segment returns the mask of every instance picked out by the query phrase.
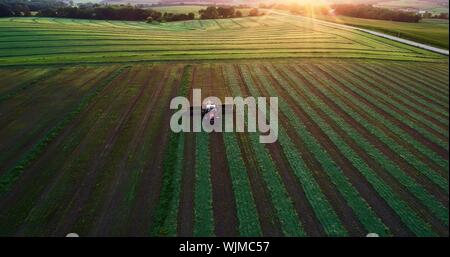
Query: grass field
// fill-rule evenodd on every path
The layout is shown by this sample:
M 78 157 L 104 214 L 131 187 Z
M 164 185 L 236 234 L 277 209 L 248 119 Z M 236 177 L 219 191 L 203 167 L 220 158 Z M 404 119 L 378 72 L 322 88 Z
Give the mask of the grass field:
M 414 0 L 394 0 L 392 1 L 387 1 L 376 4 L 375 6 L 384 8 L 397 9 L 413 9 L 419 11 L 426 11 L 430 12 L 434 14 L 447 13 L 449 12 L 448 3 L 447 1 L 447 6 L 443 6 L 438 4 L 439 3 L 434 3 L 430 1 Z
M 64 235 L 72 231 L 84 236 L 112 235 L 157 236 L 364 236 L 370 232 L 386 236 L 448 236 L 449 180 L 449 66 L 447 57 L 355 31 L 332 28 L 293 17 L 271 15 L 267 17 L 183 22 L 154 25 L 132 22 L 26 18 L 0 18 L 0 235 Z M 170 114 L 169 103 L 173 97 L 183 95 L 192 98 L 192 88 L 200 88 L 204 96 L 279 96 L 279 140 L 272 144 L 259 144 L 257 133 L 173 133 L 169 127 Z
M 324 16 L 318 15 L 314 18 L 333 22 L 377 31 L 395 36 L 412 40 L 418 42 L 442 48 L 449 49 L 449 25 L 448 20 L 432 19 L 426 19 L 422 20 L 418 23 L 412 23 L 389 21 L 380 20 L 364 19 L 342 16 Z
M 135 61 L 224 60 L 295 58 L 305 57 L 312 58 L 353 58 L 403 60 L 443 60 L 441 56 L 364 33 L 335 28 L 301 20 L 301 17 L 276 15 L 268 15 L 263 17 L 251 18 L 208 20 L 200 20 L 152 25 L 136 22 L 81 20 L 35 18 L 16 18 L 0 19 L 0 66 L 82 63 L 114 63 Z

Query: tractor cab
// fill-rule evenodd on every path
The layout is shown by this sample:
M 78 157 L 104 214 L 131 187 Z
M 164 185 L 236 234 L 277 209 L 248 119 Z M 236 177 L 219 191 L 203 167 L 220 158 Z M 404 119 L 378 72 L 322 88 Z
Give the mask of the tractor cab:
M 212 102 L 207 102 L 204 108 L 202 108 L 202 114 L 204 111 L 204 115 L 201 116 L 203 117 L 206 115 L 211 125 L 214 125 L 215 119 L 218 118 L 219 118 L 218 113 L 218 111 L 216 107 L 216 104 Z

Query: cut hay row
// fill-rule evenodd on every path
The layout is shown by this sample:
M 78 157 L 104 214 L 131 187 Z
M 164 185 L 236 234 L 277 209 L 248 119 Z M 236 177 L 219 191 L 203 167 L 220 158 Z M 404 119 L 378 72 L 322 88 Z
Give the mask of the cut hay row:
M 427 129 L 427 126 L 422 126 L 411 120 L 404 117 L 393 110 L 387 105 L 380 101 L 377 101 L 371 94 L 360 88 L 364 86 L 359 83 L 363 83 L 362 82 L 353 77 L 346 76 L 337 70 L 327 64 L 326 68 L 334 78 L 338 81 L 344 86 L 345 90 L 348 90 L 358 96 L 370 103 L 381 111 L 385 112 L 388 115 L 399 122 L 404 124 L 409 127 L 416 130 L 421 134 L 427 138 L 427 139 L 448 151 L 448 145 L 442 140 L 437 137 L 437 134 L 433 133 L 431 129 Z M 380 94 L 377 92 L 371 92 L 377 95 Z
M 373 88 L 377 90 L 385 96 L 393 100 L 392 104 L 396 106 L 402 106 L 398 108 L 407 113 L 417 113 L 417 118 L 421 120 L 432 122 L 436 126 L 445 129 L 449 124 L 448 117 L 443 119 L 442 116 L 437 115 L 434 113 L 432 108 L 417 105 L 414 101 L 409 98 L 401 96 L 402 94 L 392 89 L 388 88 L 388 85 L 382 87 L 379 82 L 372 79 L 372 75 L 365 73 L 359 73 L 358 69 L 350 66 L 350 67 L 344 69 L 348 72 L 348 74 L 352 75 L 366 82 Z
M 233 188 L 235 196 L 238 219 L 239 219 L 239 234 L 242 236 L 261 236 L 262 232 L 260 226 L 257 212 L 251 190 L 246 168 L 241 154 L 236 136 L 232 133 L 225 133 L 224 138 L 226 153 L 228 162 L 228 166 L 233 183 Z
M 74 124 L 67 121 L 67 127 L 73 129 L 73 125 L 77 125 L 77 131 L 63 131 L 59 128 L 60 133 L 65 137 L 71 135 L 64 144 L 58 139 L 51 147 L 58 147 L 58 151 L 53 152 L 48 156 L 48 151 L 44 152 L 51 141 L 48 141 L 46 145 L 42 145 L 38 152 L 32 152 L 36 147 L 32 147 L 29 154 L 36 158 L 40 157 L 47 158 L 43 163 L 38 161 L 29 167 L 22 165 L 22 169 L 29 171 L 41 170 L 44 172 L 25 172 L 21 179 L 21 183 L 31 183 L 40 182 L 48 187 L 18 187 L 10 181 L 9 187 L 4 189 L 11 190 L 20 200 L 10 197 L 3 198 L 1 203 L 2 207 L 2 211 L 7 211 L 7 215 L 3 217 L 11 222 L 2 227 L 1 234 L 6 234 L 19 233 L 18 227 L 22 224 L 21 233 L 27 233 L 25 229 L 25 225 L 32 225 L 36 232 L 40 227 L 35 224 L 41 224 L 38 222 L 46 217 L 41 215 L 46 212 L 44 207 L 52 206 L 55 208 L 61 204 L 60 199 L 64 199 L 64 190 L 59 189 L 59 197 L 52 197 L 52 201 L 44 201 L 56 187 L 56 182 L 60 182 L 64 176 L 66 181 L 72 179 L 72 184 L 76 173 L 72 174 L 63 172 L 61 167 L 62 163 L 58 157 L 69 155 L 68 148 L 77 147 L 85 136 L 87 131 L 103 112 L 97 112 L 85 117 L 83 125 L 75 114 L 98 108 L 106 111 L 106 107 L 114 94 L 109 95 L 110 91 L 115 92 L 118 90 L 118 83 L 128 75 L 129 71 L 122 67 L 101 84 L 95 93 L 103 96 L 101 101 L 93 101 L 90 105 L 85 101 L 79 105 L 87 109 L 78 108 L 77 113 L 73 112 L 72 120 Z M 76 155 L 66 159 L 67 162 L 71 162 Z M 6 175 L 1 177 L 2 181 L 6 179 Z M 53 140 L 58 134 L 53 134 Z M 22 222 L 15 222 L 15 220 L 22 220 Z M 103 86 L 106 90 L 101 90 Z M 91 100 L 93 96 L 91 93 Z
M 353 161 L 352 162 L 364 176 L 367 180 L 374 188 L 398 214 L 409 228 L 418 236 L 435 235 L 433 231 L 426 222 L 416 215 L 414 211 L 388 186 L 378 177 L 374 171 L 367 167 L 365 163 L 360 160 L 351 149 L 351 148 L 346 145 L 342 139 L 329 128 L 326 127 L 327 125 L 319 120 L 318 116 L 313 115 L 310 117 L 315 117 L 318 122 L 319 126 L 322 125 L 324 131 L 340 150 L 344 154 Z
M 118 161 L 116 157 L 121 155 L 117 151 L 123 149 L 128 140 L 123 140 L 125 135 L 129 135 L 127 127 L 131 116 L 134 113 L 139 102 L 145 94 L 148 84 L 144 83 L 133 83 L 141 74 L 145 75 L 145 70 L 139 69 L 128 82 L 130 83 L 117 97 L 115 102 L 108 107 L 109 114 L 97 120 L 95 130 L 96 134 L 91 134 L 87 136 L 91 147 L 83 152 L 90 155 L 89 161 L 78 163 L 82 169 L 86 171 L 83 177 L 67 202 L 59 207 L 58 213 L 64 222 L 54 222 L 48 227 L 56 234 L 62 234 L 67 230 L 73 230 L 85 231 L 90 227 L 88 223 L 79 218 L 89 216 L 85 214 L 95 210 L 98 203 L 95 198 L 108 179 L 112 172 L 102 173 L 101 170 L 109 170 L 108 166 L 112 161 Z M 87 206 L 87 209 L 80 209 L 79 206 Z M 116 145 L 118 148 L 111 148 L 110 145 Z M 74 172 L 70 168 L 65 171 Z M 91 151 L 95 151 L 96 155 Z
M 57 71 L 52 69 L 39 69 L 35 70 L 31 70 L 30 72 L 8 74 L 1 74 L 2 80 L 2 86 L 0 89 L 0 103 L 6 100 L 15 96 L 21 92 L 28 89 L 33 86 L 42 81 L 55 75 Z M 17 76 L 27 78 L 24 80 L 17 80 Z
M 254 152 L 254 156 L 259 166 L 258 168 L 270 192 L 272 203 L 274 206 L 281 223 L 283 234 L 290 236 L 303 236 L 305 233 L 299 220 L 291 200 L 290 200 L 288 195 L 277 170 L 278 170 L 268 152 L 263 145 L 259 143 L 259 133 L 248 133 L 248 143 L 251 145 Z M 241 96 L 243 95 L 236 82 L 229 85 L 234 96 Z M 252 87 L 252 82 L 248 74 L 243 71 L 242 76 L 243 81 L 249 89 Z M 239 76 L 229 68 L 231 67 L 227 67 L 227 76 Z
M 333 57 L 360 58 L 442 61 L 442 57 L 438 55 L 393 43 L 363 34 L 347 30 L 337 32 L 326 26 L 295 21 L 287 17 L 274 17 L 268 15 L 267 19 L 244 18 L 236 21 L 240 24 L 246 21 L 251 22 L 261 22 L 271 24 L 268 28 L 262 24 L 254 30 L 250 31 L 227 19 L 210 21 L 201 21 L 202 24 L 214 22 L 223 28 L 218 30 L 201 28 L 193 31 L 181 23 L 175 23 L 156 25 L 146 25 L 149 29 L 141 29 L 142 24 L 135 28 L 134 23 L 118 21 L 78 21 L 50 22 L 43 24 L 30 23 L 27 27 L 19 27 L 9 26 L 10 20 L 0 20 L 0 32 L 2 36 L 0 48 L 4 50 L 0 55 L 1 65 L 8 66 L 20 63 L 25 63 L 29 65 L 42 64 L 77 63 L 95 63 L 164 60 L 194 60 L 272 58 L 314 58 Z M 93 39 L 114 41 L 127 39 L 130 44 L 103 45 Z M 90 39 L 91 44 L 85 43 L 75 46 L 74 42 L 64 45 L 69 40 Z M 27 43 L 18 43 L 24 47 L 11 46 L 14 41 L 22 41 Z M 89 26 L 82 23 L 90 24 L 95 22 L 103 26 Z M 80 23 L 73 27 L 65 23 Z M 170 41 L 178 46 L 166 45 Z M 195 23 L 199 24 L 197 20 L 183 23 Z M 247 44 L 250 39 L 256 44 Z M 125 27 L 128 33 L 121 33 Z M 46 46 L 44 42 L 54 42 Z M 31 36 L 35 37 L 31 40 L 27 40 Z M 147 44 L 148 40 L 152 40 L 151 44 Z M 60 47 L 51 47 L 59 44 Z M 144 41 L 131 41 L 140 39 Z M 168 30 L 164 28 L 173 28 Z
M 346 200 L 367 230 L 368 231 L 375 231 L 378 233 L 385 235 L 389 233 L 384 224 L 380 221 L 376 215 L 351 184 L 339 170 L 336 165 L 326 152 L 320 151 L 320 145 L 313 136 L 305 129 L 303 129 L 297 133 L 303 137 L 309 151 L 311 151 L 324 168 L 330 178 L 336 186 L 336 187 Z M 302 102 L 300 97 L 293 91 L 282 81 L 280 79 L 274 70 L 270 70 L 271 74 L 289 95 L 296 99 L 297 103 Z M 261 80 L 264 86 L 268 91 L 270 95 L 278 95 L 267 79 L 263 74 L 261 70 L 256 69 L 256 74 Z M 291 109 L 285 104 L 285 100 L 282 98 L 280 109 L 288 117 L 295 117 L 295 115 Z M 300 128 L 300 122 L 294 118 L 290 118 L 291 122 L 297 124 L 295 127 Z M 315 212 L 320 213 L 323 209 L 316 205 Z M 318 218 L 322 221 L 328 220 Z M 316 201 L 313 197 L 311 201 Z
M 66 85 L 57 84 L 41 83 L 42 89 L 29 89 L 30 92 L 26 91 L 3 103 L 1 107 L 14 109 L 18 110 L 3 116 L 0 120 L 4 125 L 0 130 L 0 138 L 2 138 L 2 144 L 0 148 L 5 154 L 0 157 L 0 175 L 5 170 L 10 168 L 10 164 L 18 160 L 13 156 L 19 156 L 29 149 L 26 149 L 34 143 L 53 126 L 58 122 L 61 115 L 75 106 L 80 99 L 94 86 L 109 75 L 113 70 L 103 68 L 95 70 L 90 74 L 80 78 L 76 70 L 73 74 L 61 72 L 63 78 L 70 78 L 75 81 L 66 81 Z M 47 98 L 48 92 L 54 92 L 58 92 L 53 95 L 55 102 L 47 102 L 41 100 Z M 30 128 L 20 133 L 17 132 L 17 128 L 22 126 Z M 18 106 L 12 103 L 20 103 Z M 50 85 L 47 89 L 45 85 Z
M 426 86 L 426 84 L 420 83 L 409 77 L 385 69 L 383 72 L 390 77 L 394 79 L 400 83 L 410 91 L 414 92 L 416 95 L 421 96 L 427 99 L 427 101 L 431 102 L 436 105 L 448 111 L 449 107 L 448 101 L 445 100 L 442 95 L 438 93 Z M 383 67 L 378 67 L 374 66 L 376 67 L 371 67 L 376 71 L 381 71 Z
M 398 73 L 403 75 L 404 76 L 412 78 L 413 80 L 423 84 L 423 85 L 427 85 L 427 87 L 431 89 L 437 93 L 441 93 L 445 99 L 449 100 L 449 94 L 447 90 L 448 80 L 446 81 L 437 81 L 437 79 L 428 77 L 428 75 L 417 73 L 419 72 L 413 72 L 406 68 L 402 66 L 398 67 Z
M 343 110 L 347 113 L 360 124 L 366 128 L 371 133 L 383 142 L 386 146 L 390 148 L 400 156 L 410 163 L 414 167 L 437 185 L 438 185 L 443 189 L 448 191 L 447 186 L 448 182 L 425 164 L 416 158 L 404 148 L 387 135 L 376 126 L 370 123 L 362 116 L 357 112 L 349 107 L 347 101 L 355 104 L 355 106 L 364 106 L 362 103 L 351 97 L 342 98 L 338 97 L 327 90 L 321 90 L 323 94 L 332 100 Z M 448 170 L 448 161 L 438 156 L 428 149 L 427 147 L 414 142 L 414 139 L 408 136 L 396 126 L 383 119 L 381 115 L 377 114 L 369 108 L 364 108 L 365 112 L 371 116 L 376 120 L 381 121 L 393 132 L 402 139 L 413 144 L 416 148 L 418 150 L 429 157 L 444 168 Z M 314 81 L 321 81 L 321 85 L 332 85 L 337 87 L 337 85 L 330 80 L 324 77 L 321 77 L 315 80 L 310 79 L 314 86 Z M 317 88 L 322 89 L 316 82 Z M 308 74 L 304 73 L 305 78 Z
M 178 88 L 173 83 L 174 79 L 170 74 L 177 73 L 179 69 L 163 71 L 161 67 L 145 66 L 147 67 L 139 67 L 144 71 L 136 75 L 130 83 L 146 85 L 148 89 L 137 103 L 134 111 L 128 120 L 126 127 L 122 129 L 119 137 L 115 145 L 116 151 L 112 151 L 107 162 L 102 169 L 106 171 L 101 176 L 87 206 L 90 211 L 81 215 L 91 221 L 76 226 L 78 231 L 87 231 L 83 233 L 104 235 L 109 234 L 120 235 L 119 229 L 123 229 L 124 220 L 125 213 L 130 209 L 130 203 L 133 197 L 132 193 L 136 187 L 135 180 L 140 174 L 146 159 L 142 155 L 149 156 L 148 145 L 140 143 L 144 143 L 151 144 L 157 132 L 149 122 L 153 119 L 157 120 L 158 115 L 151 115 L 151 111 L 158 109 L 158 100 L 162 96 L 166 96 L 170 90 L 164 90 L 165 86 L 160 80 L 164 80 L 168 85 L 172 85 L 174 89 Z M 116 211 L 112 214 L 110 212 L 111 208 Z M 121 223 L 123 226 L 116 226 Z
M 166 150 L 163 171 L 163 180 L 162 189 L 160 195 L 159 205 L 157 207 L 154 219 L 152 225 L 150 235 L 155 236 L 177 236 L 177 222 L 181 183 L 184 152 L 184 142 L 185 138 L 183 133 L 171 133 Z
M 209 150 L 209 134 L 205 132 L 195 134 L 196 144 L 195 155 L 196 159 L 195 164 L 195 199 L 194 203 L 195 209 L 194 236 L 214 236 L 214 224 L 212 204 L 212 190 L 210 174 L 211 166 L 211 162 Z
M 408 124 L 414 124 L 418 125 L 422 128 L 429 130 L 431 133 L 446 137 L 448 140 L 448 130 L 444 126 L 426 121 L 423 116 L 416 112 L 409 110 L 406 106 L 399 102 L 394 99 L 398 96 L 393 97 L 385 94 L 384 90 L 377 89 L 372 83 L 374 82 L 367 78 L 363 78 L 357 75 L 354 71 L 350 71 L 350 70 L 342 66 L 341 70 L 333 69 L 338 72 L 346 74 L 346 77 L 342 76 L 344 79 L 347 78 L 347 80 L 358 87 L 361 91 L 357 92 L 364 92 L 368 96 L 372 97 L 378 102 L 392 111 L 403 117 L 403 120 L 409 119 L 412 122 Z M 328 66 L 327 69 L 331 70 Z M 418 127 L 411 127 L 414 128 Z
M 9 190 L 13 184 L 18 178 L 23 171 L 45 150 L 45 148 L 71 121 L 73 119 L 82 111 L 97 94 L 120 74 L 123 70 L 119 70 L 102 82 L 92 91 L 82 99 L 76 107 L 71 111 L 56 125 L 47 132 L 45 136 L 38 141 L 22 158 L 15 167 L 10 170 L 6 171 L 0 178 L 0 191 L 5 192 Z
M 419 184 L 406 174 L 395 164 L 380 153 L 377 149 L 361 136 L 348 124 L 334 113 L 325 103 L 320 100 L 309 91 L 300 86 L 298 89 L 316 105 L 312 106 L 307 106 L 308 101 L 302 101 L 300 96 L 286 86 L 284 87 L 302 108 L 307 111 L 312 119 L 325 131 L 331 135 L 330 138 L 334 138 L 338 147 L 342 148 L 342 152 L 349 158 L 352 159 L 354 164 L 360 169 L 369 169 L 371 168 L 363 164 L 364 160 L 359 157 L 332 129 L 315 111 L 316 108 L 320 108 L 325 113 L 333 120 L 346 132 L 348 137 L 352 138 L 359 146 L 362 150 L 370 155 L 384 168 L 384 172 L 387 171 L 398 181 L 415 195 L 434 214 L 446 224 L 448 224 L 448 210 Z M 366 214 L 365 214 L 360 217 L 366 217 Z M 292 78 L 292 74 L 287 75 Z M 310 76 L 305 74 L 305 77 Z M 279 81 L 282 86 L 281 81 Z
M 50 130 L 38 136 L 22 137 L 23 141 L 45 139 L 53 126 L 67 118 L 58 111 L 45 111 L 38 115 L 32 109 L 47 110 L 50 103 L 62 98 L 61 110 L 75 108 L 91 95 L 95 93 L 63 128 L 59 128 L 46 144 L 12 177 L 10 169 L 0 176 L 5 190 L 0 196 L 0 235 L 63 235 L 66 230 L 74 230 L 83 235 L 150 235 L 168 236 L 180 235 L 180 222 L 192 220 L 192 227 L 182 230 L 185 234 L 209 236 L 223 234 L 222 225 L 229 224 L 232 232 L 248 236 L 273 235 L 360 235 L 375 231 L 382 235 L 445 235 L 448 224 L 448 158 L 446 152 L 428 143 L 421 132 L 413 133 L 402 126 L 398 118 L 388 118 L 379 112 L 374 102 L 392 101 L 388 109 L 400 102 L 407 113 L 417 111 L 417 118 L 442 119 L 449 115 L 442 103 L 437 112 L 431 110 L 436 104 L 418 96 L 442 95 L 433 88 L 419 91 L 383 76 L 385 69 L 380 61 L 308 61 L 301 63 L 269 62 L 237 64 L 192 65 L 196 71 L 190 79 L 179 79 L 189 68 L 184 64 L 133 65 L 131 69 L 123 67 L 124 72 L 111 65 L 66 67 L 56 74 L 18 93 L 0 104 L 7 113 L 0 118 L 0 134 L 11 124 L 34 117 L 36 122 L 26 123 L 27 128 L 12 135 L 11 139 L 26 131 L 39 130 L 47 126 Z M 279 96 L 280 126 L 278 142 L 273 145 L 260 145 L 258 133 L 225 133 L 220 141 L 207 134 L 195 134 L 195 150 L 185 137 L 174 140 L 168 127 L 170 115 L 164 115 L 173 96 L 186 94 L 184 89 L 200 81 L 207 94 L 269 96 Z M 187 211 L 182 210 L 184 169 L 180 162 L 170 160 L 186 160 L 191 147 L 193 162 L 192 203 Z M 231 191 L 233 208 L 220 218 L 235 214 L 235 221 L 219 221 L 215 218 L 225 205 L 214 202 L 230 192 L 216 192 L 223 189 Z M 15 85 L 21 85 L 45 69 L 27 69 L 9 68 L 0 70 L 0 74 L 10 71 L 20 77 Z M 352 78 L 352 86 L 364 92 L 378 91 L 371 100 L 354 93 L 345 85 Z M 214 175 L 218 170 L 229 172 L 228 186 L 219 185 Z M 424 71 L 423 64 L 391 62 L 406 69 Z M 447 64 L 433 64 L 437 74 L 445 77 Z M 13 166 L 17 168 L 22 162 L 17 154 L 9 151 Z M 396 75 L 406 81 L 414 82 L 414 74 Z M 36 144 L 22 148 L 31 154 Z M 224 169 L 213 166 L 217 160 L 223 163 Z M 48 98 L 47 104 L 38 99 Z M 110 216 L 110 209 L 118 210 Z M 16 119 L 12 113 L 20 114 Z
M 136 149 L 136 154 L 131 155 L 136 158 L 127 161 L 132 173 L 129 181 L 125 181 L 126 187 L 120 201 L 117 205 L 119 209 L 117 217 L 104 225 L 104 227 L 113 231 L 117 235 L 122 235 L 131 233 L 136 235 L 147 236 L 152 229 L 154 220 L 153 218 L 158 212 L 157 205 L 167 200 L 177 199 L 177 194 L 171 195 L 167 198 L 160 197 L 161 186 L 164 182 L 164 175 L 161 168 L 164 164 L 165 152 L 165 145 L 169 144 L 170 132 L 168 126 L 169 116 L 165 114 L 171 98 L 178 94 L 185 95 L 185 91 L 190 85 L 180 80 L 180 74 L 186 74 L 181 65 L 163 65 L 159 70 L 154 81 L 155 85 L 157 89 L 147 107 L 146 113 L 147 121 L 144 120 L 142 131 L 143 135 L 143 144 Z M 163 146 L 160 151 L 155 151 L 155 146 Z M 160 224 L 154 222 L 154 227 L 158 227 Z M 113 230 L 108 226 L 114 226 L 116 230 Z M 142 206 L 149 206 L 143 210 Z M 151 73 L 146 76 L 152 76 Z M 140 142 L 139 137 L 136 140 Z M 105 234 L 109 234 L 108 230 Z
M 399 97 L 405 99 L 404 101 L 408 103 L 412 106 L 416 107 L 416 110 L 420 110 L 431 116 L 439 121 L 445 122 L 448 126 L 448 114 L 445 109 L 438 106 L 423 99 L 424 98 L 414 96 L 412 92 L 408 90 L 403 87 L 397 82 L 389 78 L 384 77 L 380 76 L 375 72 L 371 71 L 365 67 L 360 67 L 352 65 L 350 66 L 354 71 L 358 71 L 362 75 L 373 79 L 377 85 L 384 85 L 385 88 L 390 91 Z M 444 120 L 441 119 L 444 118 Z

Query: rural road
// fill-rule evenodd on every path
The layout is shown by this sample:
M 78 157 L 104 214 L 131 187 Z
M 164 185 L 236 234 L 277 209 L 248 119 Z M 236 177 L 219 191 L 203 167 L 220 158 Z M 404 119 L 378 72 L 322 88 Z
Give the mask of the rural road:
M 280 15 L 290 16 L 302 19 L 312 20 L 317 23 L 326 25 L 338 28 L 356 30 L 360 31 L 381 37 L 385 38 L 405 44 L 413 46 L 431 51 L 437 53 L 449 56 L 449 50 L 438 48 L 424 44 L 413 41 L 382 33 L 366 29 L 356 27 L 347 25 L 330 22 L 317 19 L 309 17 L 294 15 L 276 11 L 272 9 L 269 13 Z

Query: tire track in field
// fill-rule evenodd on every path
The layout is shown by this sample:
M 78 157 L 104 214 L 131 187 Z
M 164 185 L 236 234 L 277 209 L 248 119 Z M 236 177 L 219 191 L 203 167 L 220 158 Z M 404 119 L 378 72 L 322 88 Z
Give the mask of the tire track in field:
M 94 188 L 95 183 L 101 168 L 105 164 L 107 157 L 111 152 L 118 137 L 131 115 L 131 114 L 140 98 L 144 95 L 144 93 L 148 86 L 148 84 L 142 85 L 138 94 L 132 98 L 126 109 L 121 115 L 117 122 L 117 124 L 108 134 L 103 148 L 94 161 L 85 175 L 83 181 L 74 194 L 70 202 L 66 208 L 65 214 L 63 214 L 59 223 L 55 230 L 55 234 L 63 234 L 70 229 L 79 217 L 84 204 L 89 198 Z
M 116 169 L 116 173 L 112 182 L 109 187 L 108 194 L 104 197 L 105 201 L 97 217 L 95 224 L 95 228 L 92 229 L 92 235 L 108 235 L 113 226 L 115 214 L 112 214 L 108 211 L 119 209 L 119 200 L 124 198 L 125 191 L 123 187 L 129 180 L 129 176 L 128 163 L 130 156 L 135 156 L 140 145 L 139 142 L 144 136 L 145 131 L 147 131 L 149 121 L 153 110 L 168 75 L 166 70 L 161 79 L 160 79 L 155 88 L 151 88 L 152 92 L 148 97 L 144 114 L 135 132 L 133 137 L 128 145 L 126 153 L 119 164 Z M 157 82 L 158 76 L 152 76 L 152 73 L 158 72 L 157 68 L 153 68 L 148 72 L 150 73 L 144 83 L 146 85 L 150 85 Z

